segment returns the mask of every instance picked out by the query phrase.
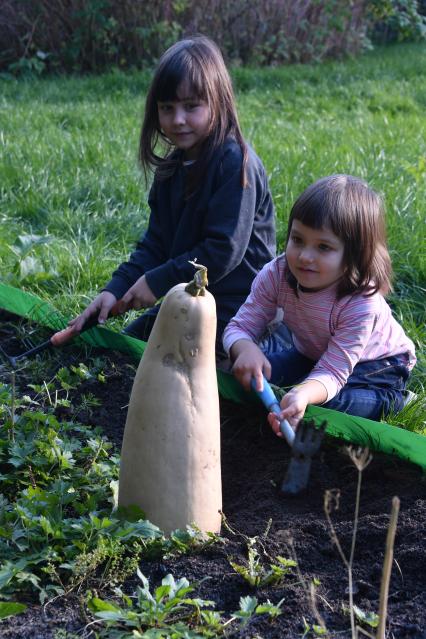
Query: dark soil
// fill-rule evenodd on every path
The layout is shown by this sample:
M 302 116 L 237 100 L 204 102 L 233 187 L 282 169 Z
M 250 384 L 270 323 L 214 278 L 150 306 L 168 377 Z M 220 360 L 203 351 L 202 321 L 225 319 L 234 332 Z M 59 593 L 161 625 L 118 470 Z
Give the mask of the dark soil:
M 338 538 L 346 555 L 350 550 L 358 473 L 346 450 L 337 440 L 327 437 L 313 462 L 308 492 L 293 498 L 283 496 L 279 488 L 290 458 L 289 450 L 285 443 L 274 436 L 267 425 L 262 411 L 222 401 L 222 453 L 223 509 L 227 524 L 222 528 L 222 540 L 196 554 L 156 562 L 143 562 L 140 568 L 154 586 L 170 571 L 176 578 L 185 577 L 191 582 L 205 579 L 195 592 L 199 597 L 216 601 L 216 608 L 228 617 L 239 608 L 239 598 L 247 595 L 256 596 L 259 602 L 282 602 L 282 614 L 275 621 L 259 615 L 241 630 L 236 624 L 228 626 L 226 637 L 234 638 L 262 639 L 303 637 L 305 620 L 310 625 L 318 623 L 315 606 L 329 631 L 328 637 L 351 637 L 349 616 L 343 611 L 348 604 L 348 582 L 347 571 L 332 541 L 323 508 L 325 490 L 340 491 L 339 508 L 331 514 Z M 388 603 L 388 637 L 392 639 L 426 639 L 426 552 L 426 482 L 421 470 L 394 457 L 374 453 L 373 460 L 363 472 L 358 534 L 354 562 L 354 597 L 356 605 L 364 611 L 377 611 L 387 530 L 393 495 L 399 496 L 401 502 Z M 101 427 L 108 438 L 120 447 L 135 364 L 121 355 L 108 353 L 108 374 L 106 384 L 90 381 L 79 389 L 80 393 L 92 393 L 101 400 L 101 405 L 79 415 L 79 421 Z M 59 628 L 82 637 L 90 637 L 84 608 L 76 596 L 58 600 L 44 608 L 34 603 L 25 613 L 0 623 L 0 636 L 6 639 L 53 639 Z M 239 564 L 247 563 L 247 539 L 257 537 L 256 547 L 267 566 L 277 555 L 297 559 L 300 572 L 295 571 L 277 586 L 253 589 L 230 567 L 229 559 Z M 83 361 L 87 354 L 75 345 L 57 353 L 41 356 L 38 366 L 60 366 Z M 10 316 L 3 314 L 0 318 L 0 345 L 11 355 L 23 348 L 11 327 Z M 17 372 L 17 386 L 27 393 L 28 369 Z M 7 381 L 11 371 L 3 357 L 0 372 L 1 381 Z M 319 580 L 314 605 L 309 594 L 309 586 L 314 578 Z

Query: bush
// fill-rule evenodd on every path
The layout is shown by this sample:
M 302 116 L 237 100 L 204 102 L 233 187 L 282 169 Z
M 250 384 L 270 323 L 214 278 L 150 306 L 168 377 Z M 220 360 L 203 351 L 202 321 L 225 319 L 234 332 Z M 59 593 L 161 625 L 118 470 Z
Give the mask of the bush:
M 180 10 L 177 3 L 167 0 L 160 2 L 149 2 L 139 0 L 3 0 L 0 10 L 0 67 L 15 71 L 41 72 L 45 69 L 85 72 L 96 72 L 112 66 L 125 67 L 147 65 L 157 58 L 166 47 L 181 36 L 181 27 L 176 20 Z
M 315 61 L 357 53 L 369 44 L 368 33 L 378 42 L 425 37 L 424 0 L 420 8 L 415 0 L 309 0 L 158 0 L 154 2 L 143 0 L 3 0 L 0 7 L 0 68 L 15 72 L 41 73 L 46 70 L 97 72 L 112 66 L 125 68 L 151 65 L 169 45 L 185 34 L 206 33 L 218 42 L 228 59 L 243 64 L 272 64 Z
M 370 35 L 373 43 L 383 44 L 392 42 L 413 41 L 424 39 L 426 36 L 426 0 L 419 2 L 415 0 L 369 0 L 368 7 L 371 23 Z
M 345 0 L 312 1 L 300 0 L 264 0 L 260 3 L 249 0 L 198 0 L 191 9 L 186 28 L 193 32 L 209 33 L 220 45 L 229 57 L 244 64 L 270 64 L 286 62 L 306 62 L 358 52 L 364 45 L 366 30 L 362 0 L 349 3 Z

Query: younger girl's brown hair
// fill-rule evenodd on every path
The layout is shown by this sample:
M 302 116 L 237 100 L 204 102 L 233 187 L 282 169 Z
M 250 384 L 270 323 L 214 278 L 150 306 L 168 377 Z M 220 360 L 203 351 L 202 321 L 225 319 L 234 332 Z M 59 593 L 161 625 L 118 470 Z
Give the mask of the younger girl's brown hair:
M 182 84 L 186 84 L 195 97 L 206 101 L 210 109 L 211 121 L 207 137 L 200 150 L 199 159 L 189 173 L 190 182 L 188 195 L 195 191 L 204 176 L 213 153 L 229 136 L 233 137 L 241 147 L 243 159 L 242 184 L 246 185 L 245 170 L 247 159 L 247 148 L 243 138 L 238 119 L 231 80 L 221 53 L 216 44 L 205 36 L 194 36 L 177 42 L 166 51 L 159 60 L 146 100 L 144 119 L 140 137 L 139 156 L 146 178 L 150 169 L 156 169 L 156 174 L 159 179 L 169 177 L 176 168 L 176 154 L 170 153 L 173 147 L 161 131 L 158 114 L 158 102 L 165 102 L 177 100 L 178 89 Z M 164 155 L 158 155 L 156 149 L 159 139 L 166 148 Z
M 329 228 L 344 244 L 344 273 L 338 284 L 337 293 L 338 298 L 357 292 L 371 295 L 379 291 L 385 295 L 391 290 L 392 266 L 386 243 L 384 216 L 384 206 L 381 197 L 362 180 L 349 175 L 338 174 L 322 178 L 308 187 L 296 201 L 292 208 L 288 223 L 287 242 L 290 236 L 293 220 L 298 220 L 303 224 L 314 229 Z M 291 286 L 296 289 L 297 283 L 293 275 L 288 270 L 287 279 Z

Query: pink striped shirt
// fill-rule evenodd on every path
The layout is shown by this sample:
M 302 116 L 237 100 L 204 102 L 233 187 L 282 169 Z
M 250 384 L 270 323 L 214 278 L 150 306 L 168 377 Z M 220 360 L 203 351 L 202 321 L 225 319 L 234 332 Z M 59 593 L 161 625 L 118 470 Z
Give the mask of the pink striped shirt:
M 286 262 L 284 253 L 265 265 L 253 282 L 251 292 L 246 301 L 226 327 L 223 338 L 224 348 L 228 353 L 233 343 L 242 338 L 257 342 L 264 332 L 267 326 L 275 317 L 278 309 L 282 309 L 284 322 L 291 332 L 296 349 L 305 356 L 317 362 L 307 379 L 319 380 L 327 390 L 327 401 L 333 398 L 341 389 L 357 363 L 407 353 L 407 366 L 410 370 L 416 362 L 414 345 L 394 318 L 390 308 L 382 295 L 378 293 L 370 296 L 355 293 L 336 300 L 336 284 L 317 292 L 294 291 L 287 282 L 284 274 Z

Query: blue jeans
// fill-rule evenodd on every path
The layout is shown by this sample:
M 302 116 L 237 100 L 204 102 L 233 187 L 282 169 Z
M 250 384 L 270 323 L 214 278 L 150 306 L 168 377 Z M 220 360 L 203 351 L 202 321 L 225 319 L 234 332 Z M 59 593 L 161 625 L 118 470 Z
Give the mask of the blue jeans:
M 392 411 L 396 412 L 404 406 L 404 392 L 409 375 L 407 353 L 386 358 L 357 363 L 340 392 L 323 406 L 342 412 L 375 420 L 387 415 Z M 265 353 L 272 366 L 271 382 L 276 385 L 283 386 L 291 386 L 304 380 L 316 363 L 298 352 L 294 346 L 288 350 L 277 353 Z

